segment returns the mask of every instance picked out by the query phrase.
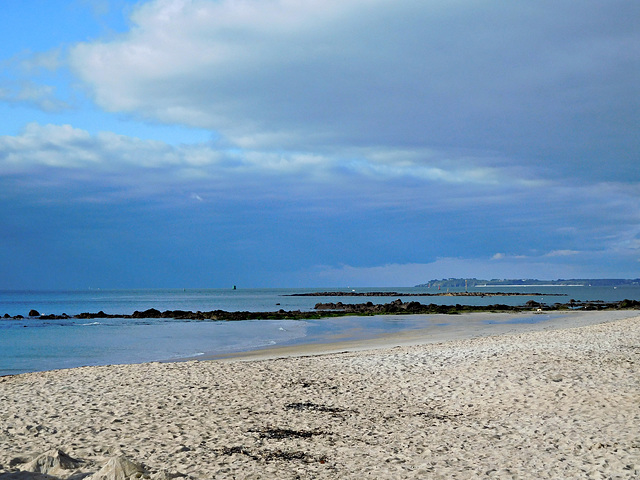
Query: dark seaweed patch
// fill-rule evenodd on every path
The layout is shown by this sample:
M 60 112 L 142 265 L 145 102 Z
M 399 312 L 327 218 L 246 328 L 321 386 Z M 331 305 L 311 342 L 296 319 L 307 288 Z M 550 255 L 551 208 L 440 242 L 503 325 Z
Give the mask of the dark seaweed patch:
M 277 439 L 300 438 L 309 438 L 318 435 L 325 435 L 329 434 L 326 432 L 315 430 L 316 431 L 300 430 L 296 430 L 277 428 L 264 428 L 259 430 L 250 430 L 250 432 L 259 433 L 260 438 Z
M 303 461 L 307 463 L 317 462 L 322 464 L 326 463 L 328 459 L 325 455 L 319 456 L 315 456 L 302 451 L 288 451 L 279 449 L 275 450 L 259 450 L 254 452 L 243 446 L 235 446 L 231 447 L 224 447 L 217 450 L 218 454 L 223 455 L 229 455 L 239 454 L 244 455 L 252 459 L 257 461 L 261 460 L 266 462 L 278 460 L 293 461 Z
M 349 410 L 339 407 L 334 407 L 318 404 L 311 402 L 296 402 L 285 405 L 285 409 L 289 410 L 306 411 L 312 411 L 330 413 L 334 414 L 341 413 L 348 411 Z

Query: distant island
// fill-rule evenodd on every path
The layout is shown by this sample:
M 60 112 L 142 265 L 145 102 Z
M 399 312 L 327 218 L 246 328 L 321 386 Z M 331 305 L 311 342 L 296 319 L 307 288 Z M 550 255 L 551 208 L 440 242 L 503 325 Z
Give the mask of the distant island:
M 462 288 L 506 286 L 590 286 L 596 287 L 619 286 L 636 286 L 640 285 L 640 278 L 634 279 L 564 279 L 550 280 L 528 279 L 494 279 L 488 280 L 472 278 L 450 278 L 440 280 L 436 279 L 422 284 L 416 285 L 416 287 L 427 288 L 439 287 L 440 288 Z

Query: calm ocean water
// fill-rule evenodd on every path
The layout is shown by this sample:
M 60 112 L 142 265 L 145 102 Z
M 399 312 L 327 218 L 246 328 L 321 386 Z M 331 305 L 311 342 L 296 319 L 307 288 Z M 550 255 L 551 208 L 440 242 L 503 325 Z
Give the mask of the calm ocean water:
M 83 366 L 168 360 L 205 355 L 221 355 L 267 347 L 318 342 L 330 335 L 337 335 L 344 339 L 367 337 L 428 326 L 429 320 L 402 316 L 392 319 L 381 317 L 344 317 L 332 319 L 295 321 L 260 320 L 235 322 L 179 321 L 168 319 L 99 319 L 95 321 L 81 320 L 0 319 L 0 375 Z M 160 310 L 196 310 L 259 311 L 294 310 L 311 311 L 317 302 L 361 303 L 368 301 L 386 303 L 397 298 L 424 303 L 485 305 L 499 303 L 519 305 L 531 300 L 547 303 L 594 300 L 615 301 L 626 299 L 640 300 L 640 287 L 507 287 L 476 289 L 485 293 L 494 291 L 531 293 L 531 296 L 443 297 L 297 297 L 285 296 L 294 293 L 335 290 L 346 291 L 352 289 L 201 289 L 48 291 L 0 291 L 0 315 L 27 315 L 32 308 L 43 314 L 74 314 L 103 311 L 110 314 L 127 314 L 152 308 Z M 354 289 L 358 291 L 393 291 L 403 293 L 436 293 L 434 288 L 386 288 Z

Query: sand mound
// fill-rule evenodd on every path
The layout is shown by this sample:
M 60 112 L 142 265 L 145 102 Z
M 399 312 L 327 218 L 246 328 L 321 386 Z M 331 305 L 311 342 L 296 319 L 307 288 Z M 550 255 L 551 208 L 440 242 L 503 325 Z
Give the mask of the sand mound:
M 145 479 L 164 480 L 175 477 L 164 470 L 153 475 L 142 465 L 134 462 L 123 456 L 112 457 L 97 472 L 98 464 L 92 462 L 73 458 L 61 450 L 53 449 L 37 456 L 30 461 L 22 457 L 14 459 L 14 464 L 21 463 L 20 471 L 0 473 L 0 480 L 57 480 L 75 478 L 80 478 L 86 480 L 132 480 Z
M 53 449 L 38 456 L 33 460 L 27 463 L 23 468 L 24 471 L 36 473 L 40 473 L 55 476 L 68 476 L 82 465 L 81 461 L 71 457 L 62 451 L 57 449 Z
M 142 465 L 133 462 L 123 456 L 111 458 L 97 473 L 85 478 L 88 480 L 122 480 L 147 479 L 151 477 Z

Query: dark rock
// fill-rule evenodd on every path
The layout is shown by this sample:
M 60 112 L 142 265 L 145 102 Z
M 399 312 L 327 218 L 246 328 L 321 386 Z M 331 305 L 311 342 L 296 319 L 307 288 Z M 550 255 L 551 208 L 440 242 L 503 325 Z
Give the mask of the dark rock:
M 131 317 L 136 318 L 160 318 L 162 317 L 162 313 L 158 310 L 153 308 L 141 312 L 136 310 Z
M 29 316 L 32 317 L 39 317 L 40 315 L 40 314 L 37 310 L 33 309 L 29 311 Z
M 100 311 L 96 313 L 92 313 L 86 312 L 76 315 L 75 318 L 84 319 L 88 319 L 107 318 L 111 318 L 115 316 L 113 315 L 109 315 L 102 311 Z
M 626 309 L 636 309 L 640 308 L 640 301 L 634 300 L 624 299 L 626 300 L 621 301 L 619 305 L 619 308 Z
M 336 310 L 336 304 L 334 303 L 328 302 L 330 303 L 316 303 L 314 308 L 317 310 Z
M 162 318 L 187 319 L 194 319 L 194 313 L 190 311 L 176 310 L 168 310 L 161 313 Z M 149 318 L 155 318 L 154 316 Z M 153 314 L 153 308 L 152 311 Z

